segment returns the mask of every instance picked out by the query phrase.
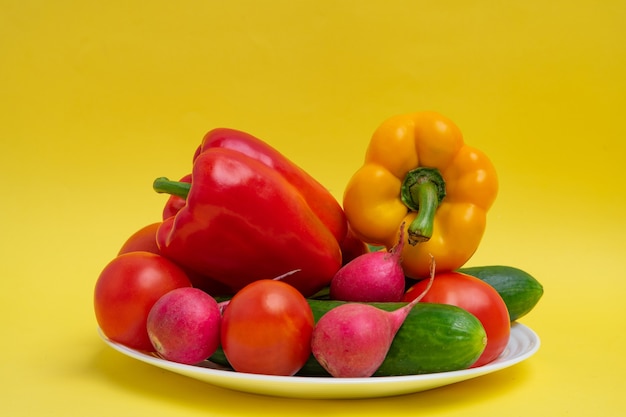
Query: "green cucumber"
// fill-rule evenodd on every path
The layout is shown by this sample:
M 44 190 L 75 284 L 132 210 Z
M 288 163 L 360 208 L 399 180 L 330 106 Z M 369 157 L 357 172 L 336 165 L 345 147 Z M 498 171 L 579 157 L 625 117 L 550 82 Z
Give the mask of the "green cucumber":
M 375 374 L 377 376 L 411 375 L 458 370 L 468 368 L 482 353 L 486 344 L 486 336 L 484 328 L 478 319 L 463 309 L 451 305 L 424 303 L 419 303 L 412 310 L 396 335 L 389 351 L 383 363 Z M 316 322 L 324 313 L 345 302 L 313 299 L 309 301 Z M 299 373 L 299 375 L 317 376 L 328 376 L 328 374 L 312 355 Z M 387 311 L 394 310 L 407 303 L 368 303 Z
M 511 321 L 514 321 L 528 314 L 537 304 L 543 293 L 543 286 L 532 276 L 526 272 L 520 269 L 508 266 L 495 265 L 489 266 L 470 267 L 459 269 L 458 271 L 478 278 L 486 282 L 496 289 L 503 299 L 508 309 Z

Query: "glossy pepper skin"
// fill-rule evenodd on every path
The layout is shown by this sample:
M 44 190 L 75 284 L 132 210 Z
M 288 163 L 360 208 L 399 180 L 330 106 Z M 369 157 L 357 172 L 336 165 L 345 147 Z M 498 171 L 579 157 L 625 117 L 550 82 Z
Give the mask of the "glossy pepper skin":
M 368 146 L 363 166 L 355 172 L 344 192 L 343 207 L 351 229 L 365 242 L 390 248 L 396 243 L 401 225 L 404 221 L 408 243 L 404 245 L 402 258 L 404 272 L 408 277 L 419 279 L 429 277 L 430 255 L 434 257 L 438 271 L 454 270 L 462 266 L 475 252 L 482 238 L 486 224 L 486 216 L 497 195 L 498 183 L 495 168 L 484 153 L 465 144 L 460 129 L 450 120 L 437 112 L 418 112 L 393 117 L 383 122 L 374 133 Z
M 224 148 L 233 150 L 257 160 L 276 171 L 290 184 L 297 189 L 299 194 L 306 200 L 308 206 L 331 232 L 339 243 L 345 238 L 348 228 L 345 214 L 337 201 L 326 188 L 306 172 L 264 141 L 246 132 L 227 128 L 218 128 L 210 131 L 205 135 L 201 144 L 195 152 L 194 161 L 202 153 L 213 148 Z
M 328 191 L 309 175 L 264 142 L 246 133 L 229 129 L 217 129 L 207 134 L 195 155 L 191 179 L 185 204 L 175 215 L 164 220 L 157 233 L 157 243 L 163 255 L 198 274 L 210 277 L 230 287 L 233 293 L 256 280 L 276 277 L 294 270 L 299 271 L 282 279 L 308 296 L 315 293 L 328 284 L 341 265 L 342 260 L 339 242 L 343 241 L 347 230 L 347 223 L 341 206 Z

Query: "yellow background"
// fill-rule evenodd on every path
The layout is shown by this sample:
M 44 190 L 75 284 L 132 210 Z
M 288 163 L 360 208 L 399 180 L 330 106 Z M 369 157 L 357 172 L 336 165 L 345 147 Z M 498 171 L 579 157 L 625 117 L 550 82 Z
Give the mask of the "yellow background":
M 626 413 L 624 389 L 626 329 L 624 250 L 626 246 L 624 159 L 626 155 L 626 3 L 622 1 L 397 1 L 138 1 L 0 0 L 0 176 L 4 181 L 0 211 L 0 307 L 0 408 L 4 416 L 124 416 L 360 415 L 473 416 L 618 416 Z M 370 133 L 388 116 L 418 110 L 437 110 L 458 123 L 468 142 L 490 155 L 499 172 L 500 194 L 490 214 L 485 238 L 470 265 L 505 264 L 523 268 L 544 283 L 545 295 L 535 310 L 521 321 L 539 333 L 543 344 L 536 356 L 508 370 L 444 388 L 396 398 L 347 401 L 312 401 L 280 399 L 233 392 L 153 368 L 126 357 L 105 346 L 98 337 L 92 307 L 92 289 L 99 273 L 131 232 L 159 218 L 165 198 L 150 189 L 155 176 L 179 177 L 190 171 L 192 154 L 206 130 L 222 126 L 247 130 L 273 145 L 326 185 L 339 200 L 351 174 L 360 165 Z

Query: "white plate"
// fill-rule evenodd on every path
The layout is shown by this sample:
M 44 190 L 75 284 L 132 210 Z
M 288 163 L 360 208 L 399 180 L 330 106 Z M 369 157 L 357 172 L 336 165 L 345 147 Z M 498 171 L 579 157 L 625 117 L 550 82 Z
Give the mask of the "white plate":
M 414 393 L 474 378 L 512 366 L 532 356 L 540 347 L 540 339 L 534 331 L 520 323 L 512 324 L 510 340 L 505 350 L 498 359 L 484 366 L 465 370 L 418 375 L 387 377 L 349 378 L 282 376 L 273 376 L 234 372 L 208 361 L 194 366 L 167 361 L 155 356 L 131 349 L 111 341 L 100 332 L 102 339 L 110 346 L 123 354 L 149 364 L 221 387 L 249 393 L 305 399 L 347 399 L 383 397 Z

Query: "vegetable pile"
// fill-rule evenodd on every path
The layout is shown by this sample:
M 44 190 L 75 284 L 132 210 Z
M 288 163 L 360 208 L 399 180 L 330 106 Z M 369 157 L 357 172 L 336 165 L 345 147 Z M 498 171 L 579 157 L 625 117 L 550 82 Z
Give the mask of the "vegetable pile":
M 460 131 L 452 121 L 435 112 L 419 112 L 390 118 L 376 130 L 366 150 L 364 163 L 347 183 L 341 205 L 321 183 L 262 140 L 242 131 L 220 128 L 207 133 L 193 155 L 191 173 L 174 182 L 162 176 L 153 182 L 155 192 L 167 194 L 160 221 L 151 223 L 130 235 L 98 277 L 94 293 L 94 310 L 101 332 L 114 342 L 179 363 L 197 365 L 207 360 L 229 367 L 234 371 L 270 375 L 310 375 L 342 378 L 421 374 L 479 367 L 498 359 L 509 342 L 511 323 L 532 311 L 544 292 L 536 278 L 515 267 L 497 265 L 463 268 L 478 248 L 485 229 L 487 212 L 495 200 L 498 184 L 495 169 L 485 154 L 465 144 Z

